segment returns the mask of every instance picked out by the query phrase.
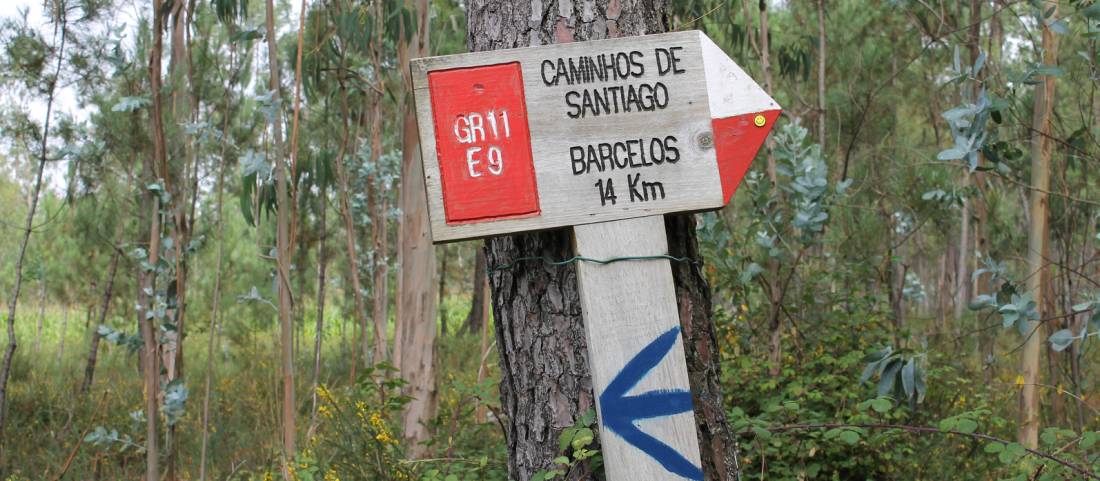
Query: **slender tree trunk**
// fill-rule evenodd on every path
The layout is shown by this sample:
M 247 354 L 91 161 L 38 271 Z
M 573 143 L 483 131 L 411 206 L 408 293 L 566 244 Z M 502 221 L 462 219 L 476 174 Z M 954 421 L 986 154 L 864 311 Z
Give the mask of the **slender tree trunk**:
M 483 295 L 481 302 L 482 310 L 486 315 L 482 317 L 480 328 L 479 351 L 480 360 L 478 369 L 477 380 L 478 386 L 482 383 L 487 375 L 487 362 L 490 348 L 489 341 L 489 320 L 487 314 L 492 307 L 490 301 L 489 296 Z M 478 424 L 487 422 L 487 410 L 485 402 L 481 401 L 475 413 L 475 419 Z M 489 280 L 486 275 L 476 281 L 484 285 L 484 289 L 487 293 Z M 484 255 L 483 249 L 478 249 L 480 254 Z
M 194 86 L 190 84 L 190 51 L 188 30 L 190 15 L 187 0 L 169 0 L 173 3 L 170 9 L 171 31 L 168 83 L 170 94 L 170 125 L 166 145 L 170 153 L 166 160 L 165 188 L 172 194 L 172 201 L 167 207 L 172 220 L 165 226 L 173 240 L 172 254 L 175 276 L 175 307 L 171 314 L 175 328 L 163 334 L 161 354 L 166 368 L 166 382 L 170 383 L 184 377 L 184 342 L 186 334 L 186 318 L 188 267 L 186 247 L 190 241 L 190 217 L 191 201 L 199 194 L 190 187 L 196 183 L 187 181 L 197 174 L 195 150 L 189 137 L 184 135 L 181 127 L 184 123 L 193 122 Z M 176 481 L 179 449 L 176 439 L 176 425 L 169 425 L 165 434 L 166 466 L 166 479 Z
M 981 259 L 989 259 L 987 202 L 986 197 L 987 191 L 985 175 L 980 169 L 973 174 L 973 180 L 978 192 L 972 205 L 975 223 L 974 242 L 974 250 Z M 993 380 L 993 364 L 985 362 L 993 355 L 993 332 L 976 323 L 975 327 L 979 330 L 978 339 L 978 356 L 979 366 L 983 366 L 983 377 L 987 384 Z M 970 13 L 971 23 L 969 35 L 971 65 L 975 64 L 980 55 L 982 11 L 982 5 L 985 0 L 971 0 Z M 973 280 L 974 295 L 979 294 L 992 294 L 992 276 L 988 273 L 982 273 Z M 988 67 L 978 74 L 980 80 L 987 77 Z M 981 87 L 975 84 L 974 94 L 976 100 Z M 979 153 L 979 165 L 984 163 L 984 155 Z
M 142 370 L 145 394 L 146 435 L 146 481 L 156 481 L 159 477 L 159 456 L 157 426 L 159 422 L 159 412 L 160 358 L 157 319 L 148 314 L 154 301 L 152 294 L 156 283 L 156 271 L 141 270 L 140 281 L 141 289 L 138 313 L 143 343 L 143 357 Z M 159 182 L 163 185 L 168 179 L 166 135 L 163 124 L 163 112 L 161 94 L 161 84 L 164 20 L 162 0 L 152 0 L 153 28 L 153 45 L 150 52 L 149 73 L 150 77 L 153 156 L 150 163 L 146 165 L 146 177 L 149 182 Z M 161 195 L 149 189 L 145 189 L 146 200 L 151 209 L 150 216 L 149 243 L 147 262 L 155 266 L 161 259 L 162 210 Z
M 826 131 L 827 127 L 826 106 L 826 79 L 827 41 L 825 23 L 826 12 L 825 5 L 825 0 L 817 0 L 818 14 L 818 38 L 819 42 L 818 49 L 818 77 L 817 81 L 818 97 L 818 141 L 824 154 L 826 151 Z M 836 169 L 839 174 L 840 169 Z
M 215 221 L 217 228 L 217 249 L 214 274 L 214 288 L 212 296 L 210 321 L 208 335 L 206 367 L 204 386 L 199 476 L 200 481 L 205 481 L 208 453 L 210 414 L 210 400 L 215 368 L 214 361 L 218 334 L 220 330 L 219 324 L 222 274 L 224 251 L 224 225 L 222 215 L 224 203 L 224 194 L 225 174 L 227 163 L 225 159 L 229 142 L 230 102 L 233 87 L 236 83 L 237 72 L 235 70 L 225 94 L 225 106 L 223 111 L 222 140 L 216 192 Z M 236 51 L 231 45 L 231 65 Z
M 440 269 L 438 275 L 438 296 L 437 305 L 439 313 L 440 337 L 445 338 L 448 334 L 447 310 L 444 304 L 446 291 L 446 282 L 449 253 L 447 246 L 443 246 L 439 249 L 442 253 L 442 258 L 440 262 Z
M 90 346 L 84 376 L 79 393 L 83 395 L 88 393 L 92 384 L 97 361 L 97 355 L 101 337 L 97 328 L 105 323 L 113 293 L 114 282 L 120 257 L 120 252 L 116 246 L 117 242 L 112 247 L 114 251 L 112 255 L 101 307 L 99 314 L 97 323 L 91 327 L 91 333 Z
M 408 381 L 406 392 L 413 400 L 406 405 L 403 417 L 404 434 L 410 445 L 409 456 L 416 458 L 425 455 L 425 448 L 419 443 L 429 438 L 427 423 L 435 413 L 437 401 L 435 384 L 436 314 L 436 301 L 432 287 L 436 269 L 435 250 L 431 240 L 428 215 L 427 196 L 423 182 L 423 170 L 414 107 L 412 101 L 403 101 L 401 111 L 403 118 L 403 152 L 400 197 L 400 206 L 403 213 L 398 240 L 402 268 L 398 280 L 397 316 L 399 329 L 395 337 L 395 362 L 401 376 Z M 399 48 L 405 92 L 411 94 L 411 80 L 407 66 L 410 59 L 429 53 L 430 11 L 428 0 L 406 0 L 406 6 L 416 14 L 416 31 Z
M 344 138 L 335 161 L 340 209 L 341 216 L 344 224 L 346 254 L 348 261 L 347 267 L 351 284 L 355 321 L 352 325 L 366 325 L 366 319 L 358 266 L 359 266 L 355 239 L 356 230 L 352 219 L 349 182 L 349 175 L 343 161 L 347 156 L 348 146 L 351 139 L 347 120 L 349 116 L 346 91 L 343 90 L 342 105 L 344 124 Z M 351 380 L 355 379 L 357 366 L 358 348 L 353 348 L 350 369 Z M 366 331 L 362 329 L 361 336 L 365 336 Z
M 940 256 L 939 271 L 937 278 L 936 297 L 937 302 L 935 332 L 938 337 L 946 335 L 947 299 L 947 280 L 949 265 L 948 258 L 948 254 L 945 250 Z
M 782 318 L 782 304 L 785 290 L 779 287 L 784 282 L 781 277 L 781 267 L 778 259 L 773 258 L 768 261 L 769 280 L 772 287 L 771 292 L 769 316 L 769 374 L 776 377 L 781 371 L 783 356 L 782 338 L 784 324 Z M 770 36 L 769 32 L 767 2 L 762 0 L 759 4 L 759 30 L 760 60 L 765 82 L 765 88 L 769 95 L 774 91 L 772 81 L 770 61 Z M 771 184 L 771 194 L 782 201 L 782 192 L 778 187 L 777 165 L 774 156 L 770 152 L 766 155 L 767 163 L 767 171 Z
M 71 307 L 69 305 L 65 305 L 63 310 L 62 323 L 59 335 L 57 351 L 55 355 L 56 357 L 55 363 L 60 367 L 63 361 L 65 348 L 66 336 L 68 329 L 69 319 L 71 311 Z
M 1055 77 L 1046 75 L 1036 87 L 1031 141 L 1032 167 L 1029 209 L 1031 216 L 1028 240 L 1028 264 L 1027 291 L 1032 294 L 1039 309 L 1043 309 L 1046 290 L 1044 284 L 1044 273 L 1047 269 L 1043 256 L 1048 236 L 1048 194 L 1050 183 L 1050 161 L 1054 143 L 1049 139 L 1052 132 L 1052 117 L 1055 94 Z M 1037 448 L 1040 423 L 1039 385 L 1040 379 L 1040 356 L 1043 342 L 1041 323 L 1031 319 L 1028 323 L 1028 336 L 1023 347 L 1021 359 L 1021 371 L 1024 383 L 1021 390 L 1019 415 L 1018 442 L 1028 448 Z M 1042 29 L 1042 64 L 1047 65 L 1058 65 L 1058 38 L 1045 23 Z M 1058 2 L 1045 2 L 1055 9 L 1050 18 L 1057 18 Z
M 959 236 L 956 264 L 954 312 L 954 319 L 957 326 L 964 313 L 969 299 L 969 288 L 970 284 L 969 275 L 969 260 L 972 249 L 970 235 L 971 202 L 969 198 L 963 198 L 960 213 Z M 965 167 L 961 181 L 961 188 L 966 189 L 971 185 L 969 167 Z
M 481 332 L 482 328 L 488 317 L 488 311 L 491 307 L 488 304 L 488 277 L 485 253 L 483 249 L 478 249 L 475 258 L 475 266 L 473 274 L 473 291 L 470 311 L 467 316 L 464 325 L 464 330 L 471 334 Z
M 320 189 L 318 202 L 320 206 L 319 221 L 319 235 L 317 294 L 317 308 L 315 326 L 315 334 L 313 354 L 313 373 L 311 383 L 311 403 L 309 432 L 312 433 L 316 425 L 316 417 L 318 410 L 318 397 L 317 390 L 320 378 L 322 355 L 322 346 L 326 297 L 326 277 L 328 260 L 326 247 L 328 230 L 327 223 L 327 192 L 328 178 L 326 177 Z
M 388 326 L 389 322 L 388 301 L 388 236 L 387 232 L 388 222 L 386 214 L 387 200 L 386 192 L 375 185 L 380 180 L 373 175 L 368 180 L 371 206 L 373 254 L 372 252 L 373 281 L 372 291 L 373 297 L 373 350 L 364 335 L 363 355 L 365 359 L 372 359 L 372 363 L 385 362 L 388 357 Z M 382 112 L 381 105 L 383 98 L 379 95 L 375 101 L 370 133 L 372 161 L 378 166 L 381 158 L 382 140 Z
M 558 451 L 558 434 L 594 405 L 586 344 L 574 265 L 533 264 L 492 272 L 490 278 L 501 373 L 501 398 L 509 455 L 510 479 L 529 479 L 536 471 L 550 467 Z M 471 51 L 477 51 L 663 32 L 669 27 L 665 1 L 620 1 L 604 7 L 582 2 L 536 2 L 529 0 L 473 0 L 468 3 L 468 44 Z M 726 422 L 719 382 L 716 339 L 710 316 L 710 293 L 698 267 L 690 263 L 672 263 L 705 476 L 707 480 L 735 480 L 735 439 Z M 487 263 L 501 266 L 526 255 L 565 260 L 572 256 L 571 235 L 565 228 L 551 231 L 498 237 L 487 241 Z M 700 259 L 696 246 L 694 217 L 666 216 L 670 255 Z M 589 479 L 590 474 L 576 468 L 567 479 Z
M 277 109 L 272 123 L 274 147 L 272 156 L 276 174 L 277 220 L 276 235 L 278 302 L 278 313 L 280 328 L 282 389 L 282 451 L 284 466 L 284 477 L 289 481 L 291 477 L 288 467 L 296 455 L 296 413 L 293 353 L 292 295 L 290 277 L 290 258 L 292 249 L 290 236 L 291 206 L 286 168 L 282 159 L 284 153 L 281 120 Z M 266 0 L 266 23 L 270 79 L 269 88 L 277 97 L 281 84 L 280 79 L 276 30 L 275 25 L 273 0 Z
M 971 298 L 971 260 L 974 250 L 971 228 L 971 219 L 975 202 L 967 195 L 962 200 L 960 212 L 958 255 L 958 261 L 956 265 L 956 296 L 954 308 L 954 317 L 956 322 L 962 319 Z M 971 59 L 971 66 L 976 61 L 979 54 L 981 22 L 981 0 L 970 0 L 970 24 L 968 30 L 968 43 Z M 960 188 L 964 190 L 969 188 L 972 183 L 972 175 L 969 165 L 964 165 Z M 971 101 L 976 102 L 980 86 L 975 85 L 971 93 Z
M 64 57 L 67 35 L 67 25 L 66 12 L 62 9 L 57 26 L 60 36 L 60 46 L 57 53 L 57 62 L 53 77 L 48 79 L 46 110 L 34 183 L 29 206 L 25 220 L 15 265 L 15 277 L 8 303 L 6 326 L 8 342 L 4 353 L 3 364 L 0 368 L 0 454 L 4 451 L 3 445 L 7 440 L 3 433 L 6 424 L 7 396 L 7 386 L 16 349 L 18 345 L 15 328 L 18 300 L 22 286 L 24 264 L 42 187 L 44 167 L 47 161 L 49 132 L 56 90 Z M 6 466 L 6 460 L 0 455 L 0 466 Z
M 39 284 L 39 311 L 36 329 L 36 335 L 34 341 L 33 352 L 37 355 L 40 351 L 42 331 L 43 331 L 46 305 L 46 282 L 43 272 Z

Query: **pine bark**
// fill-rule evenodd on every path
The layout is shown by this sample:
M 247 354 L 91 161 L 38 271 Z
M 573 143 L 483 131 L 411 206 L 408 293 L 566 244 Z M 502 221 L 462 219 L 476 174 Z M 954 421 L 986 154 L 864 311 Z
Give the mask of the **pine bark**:
M 574 265 L 524 264 L 489 274 L 501 373 L 501 408 L 504 414 L 510 479 L 529 479 L 536 471 L 551 467 L 553 458 L 558 456 L 558 434 L 595 405 Z M 539 2 L 531 0 L 471 0 L 468 5 L 468 45 L 471 52 L 662 32 L 668 29 L 667 4 L 660 0 L 600 0 Z M 734 438 L 725 419 L 720 388 L 717 343 L 711 318 L 709 288 L 696 265 L 673 263 L 673 268 L 706 480 L 735 479 Z M 520 257 L 532 256 L 565 259 L 572 256 L 571 233 L 566 229 L 499 237 L 486 241 L 487 265 L 505 265 Z M 670 255 L 698 257 L 693 216 L 666 216 Z M 582 469 L 569 473 L 569 480 L 589 479 L 591 474 Z

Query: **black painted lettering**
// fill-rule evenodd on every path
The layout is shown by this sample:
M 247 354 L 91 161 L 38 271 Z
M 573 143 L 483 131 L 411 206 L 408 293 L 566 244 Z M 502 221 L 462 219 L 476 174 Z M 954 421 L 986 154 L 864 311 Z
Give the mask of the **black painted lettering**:
M 557 83 L 557 77 L 552 75 L 551 73 L 552 79 L 547 77 L 547 66 L 552 72 L 554 69 L 554 62 L 550 60 L 544 60 L 541 64 L 541 71 L 542 79 L 546 86 L 555 86 Z
M 669 98 L 668 88 L 662 82 L 657 82 L 653 87 L 653 99 L 655 110 L 658 109 L 663 110 L 668 106 Z
M 681 60 L 677 55 L 677 51 L 684 49 L 681 45 L 676 47 L 672 47 L 669 51 L 671 59 L 672 70 L 673 74 L 682 74 L 686 72 L 686 70 L 677 66 Z
M 666 159 L 669 164 L 673 164 L 680 160 L 680 154 L 678 148 L 676 147 L 677 139 L 675 136 L 667 136 L 664 140 L 664 147 L 669 154 L 667 159 Z
M 598 154 L 595 147 L 589 145 L 587 148 L 587 159 L 588 171 L 591 172 L 594 170 L 600 172 L 604 172 L 604 166 L 600 163 Z M 595 169 L 592 167 L 595 166 Z
M 631 66 L 631 76 L 635 77 L 635 78 L 643 76 L 645 72 L 645 68 L 641 60 L 644 56 L 643 52 L 635 51 L 631 51 L 629 55 Z
M 672 63 L 668 49 L 662 48 L 656 48 L 654 52 L 659 76 L 664 76 L 672 70 Z
M 567 106 L 572 110 L 567 112 L 567 114 L 570 118 L 574 118 L 583 117 L 583 111 L 580 104 L 579 106 L 576 102 L 576 98 L 580 96 L 579 92 L 574 91 L 570 91 L 565 94 L 565 101 Z
M 614 192 L 613 179 L 608 178 L 605 183 L 603 179 L 598 180 L 595 184 L 600 194 L 601 206 L 605 206 L 608 201 L 615 206 L 617 197 Z
M 619 168 L 623 168 L 619 165 L 621 160 L 626 166 L 626 162 L 629 158 L 629 150 L 627 146 L 624 142 L 617 142 L 613 144 L 613 166 Z M 623 153 L 620 156 L 620 151 Z
M 587 172 L 585 160 L 585 149 L 580 146 L 573 146 L 569 148 L 573 175 L 579 175 Z
M 568 77 L 568 70 L 564 59 L 560 58 L 557 61 L 557 73 L 556 75 L 559 82 L 561 77 L 565 77 L 568 85 L 573 85 L 572 79 Z
M 650 156 L 655 164 L 662 164 L 666 159 L 666 154 L 664 146 L 661 139 L 657 138 L 651 138 L 649 148 Z

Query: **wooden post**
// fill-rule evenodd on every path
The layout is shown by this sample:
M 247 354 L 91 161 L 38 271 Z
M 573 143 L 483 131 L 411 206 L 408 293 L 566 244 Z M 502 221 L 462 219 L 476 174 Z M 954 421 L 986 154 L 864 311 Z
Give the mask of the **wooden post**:
M 598 413 L 605 430 L 600 432 L 607 480 L 660 480 L 703 479 L 686 363 L 671 268 L 667 259 L 639 259 L 606 264 L 578 262 L 577 276 Z M 650 216 L 574 227 L 574 239 L 577 255 L 595 259 L 668 255 L 663 216 Z

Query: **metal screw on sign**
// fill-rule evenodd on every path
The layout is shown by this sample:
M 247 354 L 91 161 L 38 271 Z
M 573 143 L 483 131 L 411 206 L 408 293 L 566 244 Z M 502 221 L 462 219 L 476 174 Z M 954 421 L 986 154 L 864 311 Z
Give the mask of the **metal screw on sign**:
M 576 252 L 571 260 L 520 258 L 501 268 L 518 268 L 518 262 L 536 260 L 558 264 L 575 262 L 600 426 L 606 476 L 610 481 L 703 479 L 670 261 L 692 261 L 669 256 L 663 214 L 717 210 L 728 203 L 780 113 L 780 106 L 701 31 L 684 32 L 417 59 L 411 63 L 433 242 L 437 243 L 561 227 L 572 227 Z

